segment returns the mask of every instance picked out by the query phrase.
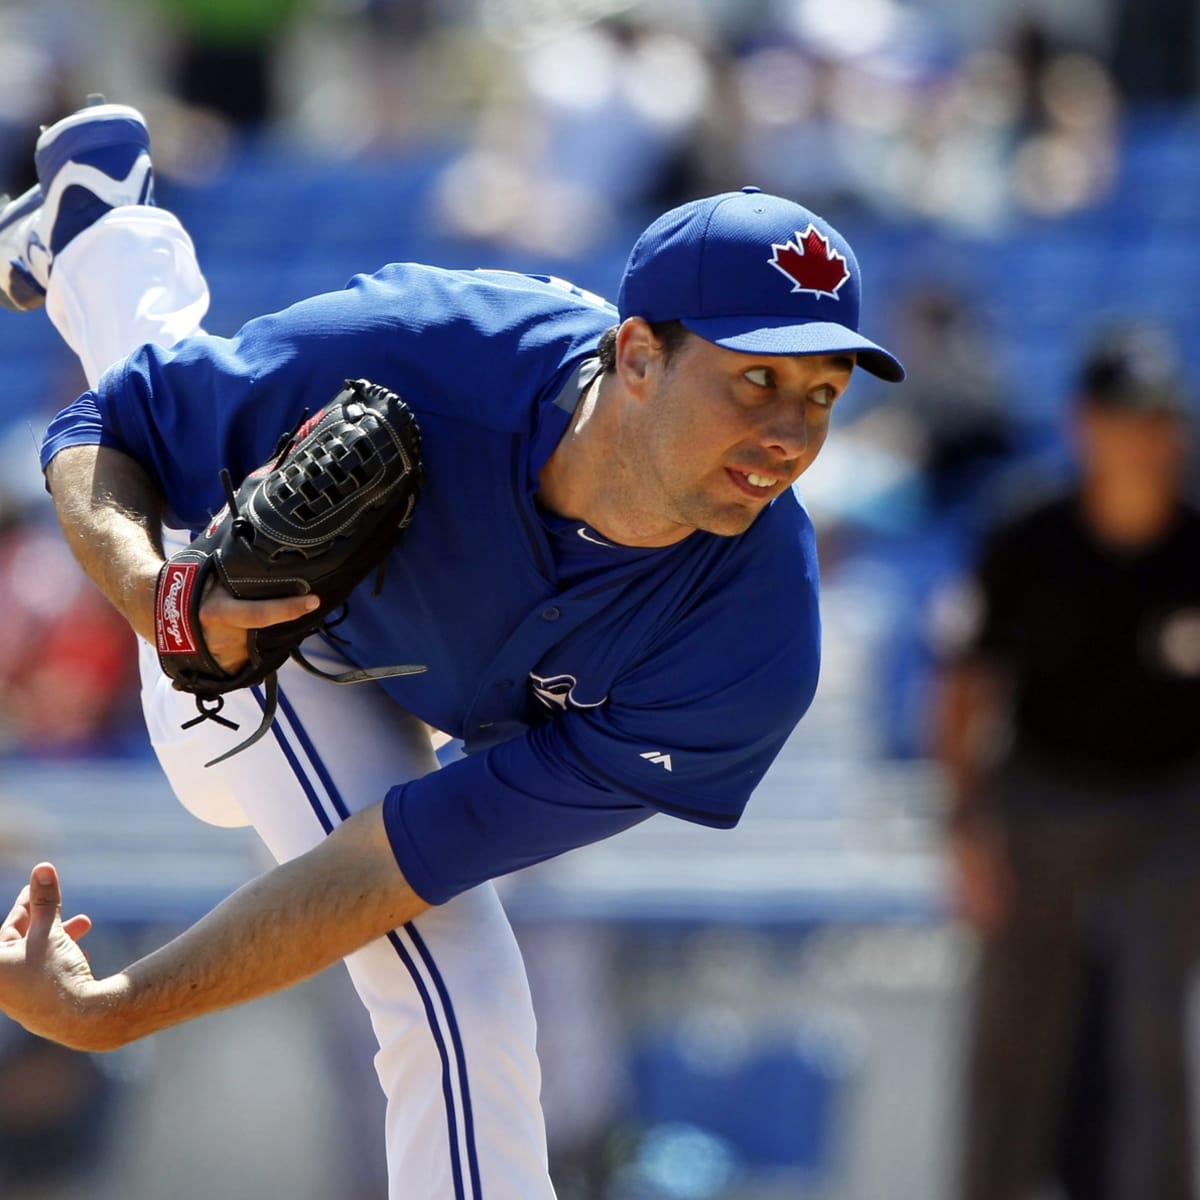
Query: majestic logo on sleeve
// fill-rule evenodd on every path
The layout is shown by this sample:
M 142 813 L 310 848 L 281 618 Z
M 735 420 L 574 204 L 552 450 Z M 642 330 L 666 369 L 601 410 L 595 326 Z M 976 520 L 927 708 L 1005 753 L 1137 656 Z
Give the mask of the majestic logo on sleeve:
M 792 292 L 806 292 L 838 298 L 837 293 L 850 277 L 850 271 L 845 257 L 831 248 L 829 241 L 810 223 L 803 234 L 797 231 L 794 239 L 782 244 L 772 244 L 772 258 L 769 263 L 793 283 Z
M 573 693 L 578 686 L 577 678 L 570 674 L 562 674 L 545 677 L 539 677 L 531 672 L 529 677 L 532 690 L 539 702 L 548 710 L 555 713 L 564 712 L 570 709 L 588 709 L 598 707 L 607 700 L 607 695 L 594 702 L 580 701 Z

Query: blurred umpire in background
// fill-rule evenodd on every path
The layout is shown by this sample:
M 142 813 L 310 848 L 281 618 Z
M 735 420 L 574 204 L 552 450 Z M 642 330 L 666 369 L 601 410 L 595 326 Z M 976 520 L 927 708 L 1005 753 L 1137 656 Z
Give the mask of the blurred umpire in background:
M 1069 416 L 1079 471 L 1072 490 L 1007 521 L 986 539 L 969 587 L 945 611 L 956 617 L 938 720 L 939 751 L 949 781 L 951 848 L 960 912 L 980 936 L 981 955 L 971 1018 L 961 1191 L 962 1200 L 1025 1200 L 1053 1181 L 1073 1200 L 1193 1200 L 1186 1032 L 1187 987 L 1200 940 L 1200 515 L 1182 498 L 1190 430 L 1172 349 L 1160 330 L 1130 326 L 1111 331 L 1086 355 Z

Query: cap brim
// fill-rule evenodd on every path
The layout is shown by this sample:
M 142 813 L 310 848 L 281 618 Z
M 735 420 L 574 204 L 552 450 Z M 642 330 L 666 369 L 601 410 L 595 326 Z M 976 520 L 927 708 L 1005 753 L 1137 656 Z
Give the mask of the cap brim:
M 733 318 L 716 317 L 699 319 L 682 319 L 682 324 L 700 337 L 724 348 L 740 352 L 773 355 L 804 355 L 854 353 L 861 368 L 888 382 L 903 382 L 906 372 L 900 361 L 886 350 L 845 326 L 827 322 L 797 323 L 793 321 L 784 322 L 778 317 L 742 317 Z

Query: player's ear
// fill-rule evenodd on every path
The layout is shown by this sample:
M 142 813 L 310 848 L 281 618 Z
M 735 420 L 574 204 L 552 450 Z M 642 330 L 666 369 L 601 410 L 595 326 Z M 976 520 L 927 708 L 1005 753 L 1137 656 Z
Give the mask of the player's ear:
M 659 343 L 648 323 L 639 317 L 629 317 L 618 328 L 615 351 L 617 377 L 628 392 L 637 395 L 644 388 L 646 380 L 661 351 Z

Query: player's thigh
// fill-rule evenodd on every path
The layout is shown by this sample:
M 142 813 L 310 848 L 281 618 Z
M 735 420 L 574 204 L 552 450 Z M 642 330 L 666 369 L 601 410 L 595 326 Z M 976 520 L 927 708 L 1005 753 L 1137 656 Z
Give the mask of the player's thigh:
M 361 995 L 373 1014 L 385 1013 L 398 978 L 411 981 L 422 998 L 438 1007 L 453 1006 L 446 1034 L 476 1042 L 475 1050 L 482 1055 L 496 1029 L 503 1028 L 532 1047 L 534 1031 L 533 1013 L 522 958 L 510 925 L 492 885 L 487 883 L 451 899 L 347 959 Z
M 249 737 L 263 719 L 262 692 L 246 689 L 226 695 L 217 720 L 199 719 L 195 698 L 174 689 L 160 671 L 152 648 L 140 647 L 143 709 L 152 746 L 179 801 L 194 815 L 210 823 L 227 826 L 252 824 L 280 862 L 308 850 L 351 813 L 383 799 L 389 788 L 437 769 L 428 728 L 401 708 L 375 683 L 338 686 L 314 677 L 290 662 L 279 671 L 279 708 L 267 734 L 253 745 L 210 767 L 204 765 Z M 333 667 L 326 650 L 312 639 L 306 650 L 315 661 Z

